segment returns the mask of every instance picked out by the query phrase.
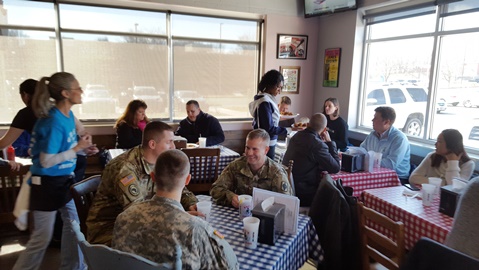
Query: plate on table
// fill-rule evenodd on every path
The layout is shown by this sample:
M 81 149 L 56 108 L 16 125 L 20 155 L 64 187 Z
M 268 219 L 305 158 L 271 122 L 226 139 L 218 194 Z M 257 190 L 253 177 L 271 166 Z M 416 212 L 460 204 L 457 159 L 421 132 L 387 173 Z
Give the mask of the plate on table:
M 292 119 L 300 115 L 298 114 L 284 115 L 280 114 L 280 118 L 283 119 Z
M 298 122 L 293 124 L 292 123 L 291 127 L 296 130 L 303 130 L 307 128 L 307 123 Z
M 194 143 L 187 143 L 187 148 L 197 148 L 200 146 Z

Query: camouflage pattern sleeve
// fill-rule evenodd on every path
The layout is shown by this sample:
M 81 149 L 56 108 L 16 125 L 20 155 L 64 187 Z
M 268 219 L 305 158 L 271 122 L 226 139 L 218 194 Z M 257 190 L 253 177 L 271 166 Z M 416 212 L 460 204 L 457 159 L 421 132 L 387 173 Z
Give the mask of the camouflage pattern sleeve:
M 186 211 L 189 211 L 189 207 L 196 204 L 198 201 L 198 200 L 194 194 L 185 187 L 184 188 L 182 191 L 181 202 L 181 204 Z
M 270 163 L 271 168 L 269 169 L 275 171 L 275 172 L 271 174 L 273 175 L 272 180 L 272 191 L 289 195 L 293 195 L 291 186 L 290 185 L 286 172 L 282 166 L 275 163 Z
M 235 180 L 234 169 L 236 162 L 232 162 L 223 170 L 221 174 L 212 186 L 212 189 L 210 190 L 210 194 L 217 204 L 231 206 L 232 198 L 237 195 L 234 193 L 235 187 Z
M 136 175 L 134 170 L 130 170 L 127 166 L 123 166 L 118 172 L 115 176 L 114 194 L 117 199 L 122 205 L 124 210 L 131 205 L 131 203 L 144 200 L 145 196 L 140 188 L 140 183 L 138 175 Z
M 198 245 L 196 246 L 200 249 L 199 253 L 203 256 L 201 256 L 201 269 L 231 269 L 229 270 L 239 269 L 238 261 L 236 255 L 231 247 L 228 242 L 224 240 L 224 236 L 216 230 L 211 227 L 208 224 L 206 228 L 200 228 L 200 226 L 196 226 L 193 231 L 193 235 L 195 235 L 195 241 Z M 204 230 L 206 229 L 206 233 Z

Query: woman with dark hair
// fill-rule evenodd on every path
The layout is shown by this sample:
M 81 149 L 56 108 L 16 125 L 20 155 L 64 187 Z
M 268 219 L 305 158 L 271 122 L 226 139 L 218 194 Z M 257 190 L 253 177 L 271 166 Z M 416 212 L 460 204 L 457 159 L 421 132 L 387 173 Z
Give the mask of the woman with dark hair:
M 278 135 L 287 135 L 287 129 L 279 126 L 280 114 L 278 106 L 275 97 L 280 93 L 284 83 L 283 75 L 278 70 L 271 70 L 263 75 L 258 85 L 258 94 L 254 96 L 254 101 L 249 104 L 250 113 L 253 118 L 253 129 L 261 128 L 268 132 L 270 139 L 269 150 L 267 154 L 269 158 L 274 159 L 275 148 L 277 141 Z
M 129 149 L 141 144 L 142 140 L 142 134 L 144 129 L 146 125 L 150 121 L 146 115 L 145 112 L 147 108 L 147 104 L 142 100 L 137 100 L 130 101 L 122 116 L 117 120 L 114 127 L 116 130 L 117 137 L 116 138 L 116 148 L 125 149 Z
M 327 119 L 327 127 L 332 141 L 335 141 L 338 149 L 343 152 L 347 150 L 347 146 L 349 145 L 348 136 L 348 125 L 344 119 L 340 115 L 340 111 L 339 102 L 337 98 L 329 98 L 324 101 L 323 113 Z
M 445 129 L 438 136 L 435 144 L 436 148 L 435 152 L 429 153 L 424 159 L 418 167 L 414 170 L 409 179 L 409 183 L 418 185 L 428 183 L 428 177 L 439 177 L 443 179 L 442 185 L 451 185 L 453 178 L 460 178 L 465 180 L 469 180 L 474 170 L 475 166 L 474 161 L 470 159 L 465 151 L 463 143 L 463 138 L 460 132 L 454 129 Z
M 28 151 L 30 143 L 30 137 L 35 123 L 37 119 L 31 107 L 31 101 L 34 94 L 37 81 L 33 79 L 28 79 L 20 84 L 19 91 L 22 100 L 26 106 L 26 107 L 18 111 L 5 135 L 0 140 L 0 150 L 10 145 L 12 145 L 15 149 L 15 155 L 21 157 L 28 157 L 29 155 Z
M 77 139 L 75 120 L 71 107 L 82 102 L 81 94 L 83 92 L 78 82 L 72 74 L 64 72 L 58 72 L 49 77 L 43 77 L 37 84 L 32 103 L 32 108 L 37 118 L 32 135 L 32 164 L 30 168 L 31 176 L 29 182 L 31 186 L 30 201 L 30 210 L 33 214 L 34 227 L 25 249 L 19 257 L 13 269 L 38 269 L 54 230 L 55 217 L 57 210 L 61 212 L 63 223 L 61 250 L 61 269 L 84 269 L 83 257 L 70 226 L 70 219 L 79 222 L 77 211 L 70 192 L 70 186 L 75 182 L 74 175 L 77 152 L 87 149 L 92 146 L 90 134 Z

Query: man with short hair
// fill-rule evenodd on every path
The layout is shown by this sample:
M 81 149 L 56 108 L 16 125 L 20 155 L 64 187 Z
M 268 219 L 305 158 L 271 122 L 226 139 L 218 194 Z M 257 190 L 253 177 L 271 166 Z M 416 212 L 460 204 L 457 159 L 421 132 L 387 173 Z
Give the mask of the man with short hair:
M 268 133 L 262 129 L 256 129 L 248 133 L 246 140 L 245 155 L 230 163 L 222 172 L 218 179 L 213 185 L 210 191 L 211 196 L 215 199 L 218 204 L 227 205 L 231 205 L 237 208 L 239 207 L 238 195 L 247 194 L 252 196 L 253 187 L 264 189 L 285 194 L 292 195 L 292 191 L 284 168 L 279 164 L 275 162 L 266 155 L 269 149 L 269 142 L 270 138 Z
M 169 150 L 164 152 L 158 157 L 154 170 L 151 175 L 155 182 L 157 188 L 156 195 L 150 200 L 133 205 L 120 214 L 115 222 L 114 233 L 112 244 L 113 248 L 139 255 L 158 263 L 175 262 L 175 247 L 180 247 L 182 251 L 181 261 L 184 269 L 238 269 L 239 265 L 235 254 L 230 245 L 223 239 L 221 235 L 202 219 L 192 216 L 185 212 L 180 202 L 182 191 L 191 179 L 189 159 L 181 150 Z
M 373 151 L 378 153 L 382 153 L 381 167 L 388 168 L 395 170 L 402 181 L 407 181 L 409 176 L 410 164 L 410 145 L 406 135 L 402 132 L 393 126 L 396 116 L 395 110 L 390 107 L 382 106 L 376 108 L 373 120 L 373 130 L 365 139 L 360 146 L 364 148 L 368 151 Z
M 175 148 L 173 139 L 174 135 L 171 127 L 164 122 L 154 121 L 147 124 L 143 133 L 142 144 L 129 150 L 110 161 L 105 168 L 102 174 L 102 179 L 90 208 L 86 223 L 88 229 L 87 234 L 87 238 L 90 243 L 110 245 L 112 237 L 114 223 L 118 215 L 133 203 L 150 199 L 155 193 L 154 183 L 151 179 L 150 174 L 159 155 L 164 151 Z M 181 200 L 183 207 L 188 210 L 194 211 L 197 200 L 193 194 L 185 188 L 182 195 Z
M 285 154 L 283 158 L 283 163 L 286 167 L 291 159 L 295 162 L 292 171 L 295 187 L 296 195 L 300 200 L 300 206 L 305 207 L 309 207 L 318 188 L 324 170 L 330 173 L 337 173 L 340 169 L 339 159 L 336 144 L 330 137 L 326 127 L 327 123 L 327 119 L 323 113 L 316 113 L 311 118 L 307 128 L 305 130 L 297 132 L 290 140 Z
M 186 103 L 187 118 L 186 118 L 180 122 L 178 129 L 175 134 L 176 135 L 186 138 L 188 143 L 199 143 L 199 137 L 206 137 L 206 146 L 210 146 L 215 145 L 222 143 L 225 139 L 224 133 L 218 119 L 211 115 L 203 112 L 200 108 L 199 103 L 195 100 L 191 100 Z

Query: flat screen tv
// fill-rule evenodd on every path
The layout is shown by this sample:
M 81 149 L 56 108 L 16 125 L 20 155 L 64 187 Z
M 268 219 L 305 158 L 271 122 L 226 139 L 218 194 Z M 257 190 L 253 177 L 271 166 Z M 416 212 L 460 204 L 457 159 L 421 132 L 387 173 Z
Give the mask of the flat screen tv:
M 314 16 L 318 16 L 328 14 L 336 13 L 344 11 L 357 9 L 357 4 L 356 0 L 305 0 L 305 7 L 304 9 L 306 18 Z

